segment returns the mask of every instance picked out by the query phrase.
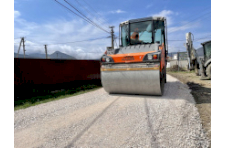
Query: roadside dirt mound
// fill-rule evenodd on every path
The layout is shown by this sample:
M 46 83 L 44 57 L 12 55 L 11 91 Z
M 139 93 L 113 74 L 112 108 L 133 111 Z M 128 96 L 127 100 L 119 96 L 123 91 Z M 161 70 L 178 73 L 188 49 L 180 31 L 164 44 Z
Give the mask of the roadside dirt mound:
M 196 102 L 196 106 L 198 109 L 202 122 L 203 127 L 209 139 L 211 139 L 211 80 L 200 80 L 200 77 L 195 75 L 196 74 L 192 73 L 186 72 L 188 73 L 182 72 L 178 73 L 180 72 L 172 73 L 174 72 L 169 72 L 167 73 L 177 78 L 182 82 L 187 84 L 191 90 L 191 94 L 192 94 Z

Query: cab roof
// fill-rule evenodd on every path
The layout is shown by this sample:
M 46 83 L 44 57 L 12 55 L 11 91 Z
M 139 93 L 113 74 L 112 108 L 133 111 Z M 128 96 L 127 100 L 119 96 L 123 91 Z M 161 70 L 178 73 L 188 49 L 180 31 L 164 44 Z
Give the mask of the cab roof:
M 134 19 L 128 20 L 120 23 L 121 25 L 124 24 L 128 24 L 130 21 L 130 23 L 143 21 L 154 20 L 166 20 L 166 17 L 160 17 L 152 16 L 154 17 L 149 17 Z
M 204 45 L 207 43 L 211 42 L 212 41 L 211 40 L 207 41 L 200 44 Z

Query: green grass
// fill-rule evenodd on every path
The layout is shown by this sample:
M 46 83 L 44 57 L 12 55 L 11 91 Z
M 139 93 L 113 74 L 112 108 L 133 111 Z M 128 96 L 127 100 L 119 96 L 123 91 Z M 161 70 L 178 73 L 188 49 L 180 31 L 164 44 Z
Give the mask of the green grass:
M 88 84 L 90 85 L 84 85 L 76 88 L 68 89 L 60 91 L 53 93 L 47 93 L 49 94 L 35 96 L 27 99 L 27 98 L 23 100 L 18 100 L 14 101 L 14 110 L 24 109 L 30 107 L 30 106 L 34 106 L 39 104 L 46 103 L 48 102 L 57 100 L 62 99 L 69 97 L 78 95 L 82 94 L 99 89 L 102 87 L 97 85 L 91 84 L 92 85 Z M 34 95 L 36 94 L 34 93 L 33 93 Z

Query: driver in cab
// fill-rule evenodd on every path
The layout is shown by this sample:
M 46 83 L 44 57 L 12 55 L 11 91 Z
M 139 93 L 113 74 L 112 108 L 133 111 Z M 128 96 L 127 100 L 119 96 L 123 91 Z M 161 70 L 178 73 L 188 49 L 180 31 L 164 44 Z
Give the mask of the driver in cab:
M 130 38 L 133 40 L 139 40 L 139 35 L 138 28 L 135 28 L 134 32 L 133 33 Z
M 139 39 L 139 30 L 140 29 L 136 28 L 135 29 L 131 36 L 130 35 L 131 42 L 135 43 L 133 44 L 139 44 L 143 42 L 140 40 Z

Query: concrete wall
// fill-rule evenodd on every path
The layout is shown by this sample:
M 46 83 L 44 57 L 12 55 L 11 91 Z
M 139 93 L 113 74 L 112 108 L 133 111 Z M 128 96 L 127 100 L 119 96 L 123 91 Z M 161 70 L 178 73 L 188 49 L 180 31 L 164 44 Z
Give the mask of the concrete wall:
M 178 65 L 179 62 L 179 67 L 181 67 L 187 70 L 188 62 L 187 60 L 182 60 L 178 62 L 178 60 L 171 60 L 167 62 L 171 64 L 168 64 L 171 66 L 166 68 L 170 68 L 174 66 L 174 65 Z

